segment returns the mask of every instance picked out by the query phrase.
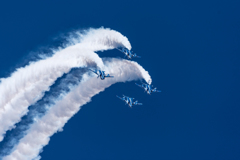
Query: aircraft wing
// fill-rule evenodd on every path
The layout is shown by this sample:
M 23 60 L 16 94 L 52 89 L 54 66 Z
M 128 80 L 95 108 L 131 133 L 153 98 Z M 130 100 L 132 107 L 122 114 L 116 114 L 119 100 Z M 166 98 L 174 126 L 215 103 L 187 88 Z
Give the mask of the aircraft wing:
M 121 48 L 123 49 L 115 48 L 117 49 L 121 52 L 125 54 L 126 56 L 129 50 L 126 48 Z
M 88 69 L 91 71 L 98 75 L 97 70 Z
M 145 88 L 143 86 L 136 83 L 135 82 L 136 85 L 142 88 Z
M 124 99 L 123 98 L 116 95 L 116 97 L 124 101 L 126 100 Z
M 124 49 L 115 48 L 118 50 L 119 50 L 119 51 L 124 53 Z

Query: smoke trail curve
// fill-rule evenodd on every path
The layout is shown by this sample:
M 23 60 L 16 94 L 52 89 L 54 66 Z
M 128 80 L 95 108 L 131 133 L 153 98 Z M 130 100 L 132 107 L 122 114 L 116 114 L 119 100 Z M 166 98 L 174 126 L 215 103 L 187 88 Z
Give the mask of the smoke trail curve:
M 49 110 L 47 114 L 43 116 L 40 120 L 33 124 L 25 137 L 21 139 L 19 143 L 11 154 L 3 158 L 3 160 L 11 160 L 15 159 L 20 160 L 29 160 L 35 158 L 40 159 L 39 153 L 44 146 L 48 144 L 51 136 L 62 128 L 67 122 L 71 117 L 79 111 L 81 106 L 89 102 L 93 96 L 101 92 L 106 88 L 110 86 L 115 83 L 120 82 L 130 81 L 144 78 L 146 82 L 147 81 L 151 80 L 150 75 L 139 65 L 135 62 L 132 62 L 127 60 L 114 59 L 105 59 L 105 70 L 112 74 L 114 74 L 114 78 L 108 79 L 102 81 L 93 76 L 84 75 L 84 80 L 71 92 L 66 95 L 63 99 L 58 102 Z
M 79 35 L 80 42 L 72 46 L 68 46 L 67 48 L 56 51 L 52 57 L 32 63 L 25 67 L 17 69 L 10 77 L 1 79 L 0 88 L 0 121 L 2 122 L 0 126 L 0 141 L 2 141 L 3 137 L 7 130 L 13 128 L 16 123 L 20 121 L 22 116 L 28 112 L 28 106 L 34 103 L 42 97 L 44 91 L 47 91 L 57 78 L 62 76 L 64 73 L 68 73 L 72 67 L 86 67 L 90 63 L 96 63 L 100 68 L 103 67 L 103 62 L 94 51 L 100 51 L 110 49 L 121 46 L 124 46 L 128 48 L 132 48 L 127 38 L 122 35 L 118 32 L 113 30 L 101 28 L 99 29 L 90 29 L 80 36 Z

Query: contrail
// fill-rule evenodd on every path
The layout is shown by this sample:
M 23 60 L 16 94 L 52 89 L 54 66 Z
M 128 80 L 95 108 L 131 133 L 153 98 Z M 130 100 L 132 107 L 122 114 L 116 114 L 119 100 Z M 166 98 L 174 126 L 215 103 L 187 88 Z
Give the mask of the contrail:
M 42 98 L 44 92 L 48 90 L 50 86 L 54 83 L 57 78 L 62 76 L 64 73 L 68 73 L 72 68 L 77 67 L 86 67 L 90 64 L 95 63 L 99 68 L 103 67 L 103 62 L 94 51 L 101 51 L 111 49 L 118 47 L 125 47 L 131 49 L 131 46 L 127 38 L 116 31 L 108 29 L 100 28 L 98 29 L 89 29 L 79 36 L 80 38 L 79 43 L 69 46 L 64 49 L 60 49 L 59 51 L 55 51 L 55 53 L 52 57 L 34 62 L 25 67 L 17 69 L 10 77 L 6 78 L 2 78 L 0 84 L 0 119 L 1 123 L 0 128 L 0 141 L 2 141 L 6 131 L 14 127 L 14 123 L 15 124 L 20 121 L 22 116 L 28 112 L 28 106 L 32 105 L 37 101 Z
M 3 160 L 11 160 L 15 159 L 19 160 L 23 160 L 40 159 L 39 153 L 44 146 L 48 144 L 51 136 L 58 131 L 61 131 L 63 127 L 71 117 L 79 111 L 81 106 L 82 106 L 90 101 L 92 97 L 105 89 L 115 83 L 120 82 L 130 81 L 140 79 L 145 79 L 146 82 L 151 80 L 151 78 L 147 71 L 144 70 L 138 63 L 125 60 L 117 59 L 114 58 L 110 59 L 104 59 L 105 66 L 102 68 L 111 74 L 114 74 L 114 78 L 105 79 L 104 81 L 98 79 L 94 76 L 89 76 L 85 74 L 83 77 L 83 81 L 71 92 L 66 95 L 63 99 L 59 101 L 52 107 L 49 110 L 43 117 L 33 124 L 27 134 L 24 138 L 20 140 L 19 144 L 15 147 L 13 152 L 9 155 L 3 158 Z

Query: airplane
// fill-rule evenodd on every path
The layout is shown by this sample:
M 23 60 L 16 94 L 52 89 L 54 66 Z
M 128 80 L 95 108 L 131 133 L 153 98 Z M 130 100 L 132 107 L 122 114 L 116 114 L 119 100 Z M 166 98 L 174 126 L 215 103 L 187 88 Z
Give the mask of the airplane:
M 126 102 L 126 105 L 127 103 L 129 107 L 132 108 L 133 105 L 142 105 L 142 103 L 138 103 L 138 101 L 133 102 L 133 99 L 135 98 L 126 97 L 128 96 L 123 95 L 123 98 L 122 98 L 118 96 L 116 97 Z
M 146 91 L 144 92 L 148 92 L 146 93 L 150 95 L 152 92 L 162 92 L 156 89 L 158 88 L 156 88 L 152 89 L 153 86 L 152 86 L 148 84 L 142 83 L 144 84 L 140 85 L 136 83 L 135 82 L 136 85 L 144 89 Z
M 115 76 L 110 76 L 109 74 L 105 75 L 105 71 L 97 70 L 88 69 L 90 70 L 99 76 L 96 78 L 100 77 L 101 80 L 105 80 L 103 79 L 110 77 L 111 78 Z
M 137 58 L 141 58 L 139 55 L 138 57 L 136 53 L 133 53 L 133 51 L 131 51 L 126 48 L 118 49 L 117 47 L 117 49 L 126 55 L 124 57 L 128 56 L 126 57 L 129 59 L 131 59 L 136 57 Z

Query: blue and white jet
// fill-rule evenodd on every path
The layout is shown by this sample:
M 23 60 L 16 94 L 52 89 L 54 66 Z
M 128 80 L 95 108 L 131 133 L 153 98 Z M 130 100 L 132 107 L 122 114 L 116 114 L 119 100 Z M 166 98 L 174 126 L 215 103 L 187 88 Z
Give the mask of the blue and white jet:
M 138 103 L 138 101 L 133 102 L 133 99 L 135 98 L 126 97 L 128 96 L 123 95 L 123 97 L 122 98 L 118 96 L 117 97 L 122 100 L 126 102 L 126 105 L 127 103 L 129 107 L 132 108 L 133 105 L 142 105 L 142 103 Z
M 145 92 L 147 92 L 147 94 L 151 95 L 152 92 L 162 92 L 159 90 L 156 89 L 158 88 L 153 88 L 155 89 L 151 88 L 154 87 L 148 84 L 142 83 L 144 84 L 140 85 L 136 83 L 135 82 L 136 85 L 144 89 Z
M 131 51 L 126 48 L 118 49 L 117 47 L 117 49 L 126 55 L 124 57 L 128 56 L 127 57 L 128 59 L 137 58 L 141 58 L 139 55 L 138 57 L 136 53 L 133 53 L 133 51 Z
M 106 78 L 111 78 L 115 76 L 110 76 L 108 73 L 106 76 L 105 71 L 97 70 L 88 69 L 90 70 L 99 76 L 97 78 L 101 77 L 99 78 L 102 80 L 104 80 Z

